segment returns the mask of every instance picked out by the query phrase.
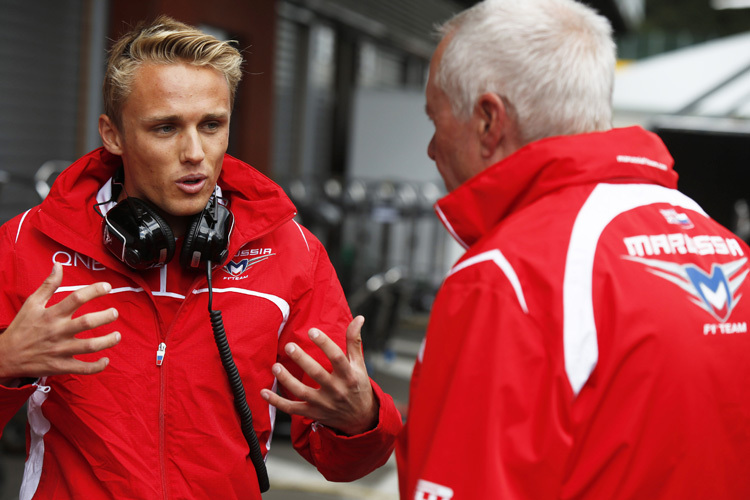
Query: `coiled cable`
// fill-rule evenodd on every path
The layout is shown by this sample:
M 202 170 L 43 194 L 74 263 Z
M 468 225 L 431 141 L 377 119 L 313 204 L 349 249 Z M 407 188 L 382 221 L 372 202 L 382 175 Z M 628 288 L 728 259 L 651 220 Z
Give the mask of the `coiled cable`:
M 233 359 L 226 334 L 221 311 L 212 309 L 212 291 L 211 272 L 212 268 L 211 261 L 207 260 L 208 299 L 208 309 L 215 341 L 234 396 L 234 402 L 236 410 L 240 418 L 242 432 L 249 446 L 249 455 L 255 468 L 261 493 L 267 492 L 270 486 L 265 462 L 263 458 L 258 439 L 253 427 L 252 414 L 248 405 L 243 384 Z

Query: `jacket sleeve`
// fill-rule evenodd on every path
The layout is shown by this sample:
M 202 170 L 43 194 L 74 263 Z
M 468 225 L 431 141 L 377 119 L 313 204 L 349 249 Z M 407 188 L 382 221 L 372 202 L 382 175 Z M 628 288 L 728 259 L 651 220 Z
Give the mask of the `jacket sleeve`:
M 399 439 L 398 460 L 401 498 L 426 498 L 431 494 L 455 500 L 483 498 L 499 498 L 517 500 L 540 500 L 557 498 L 570 441 L 565 418 L 570 392 L 557 374 L 560 360 L 543 338 L 544 332 L 537 320 L 525 310 L 506 278 L 491 282 L 485 277 L 493 271 L 485 269 L 483 273 L 464 271 L 468 276 L 449 278 L 435 300 L 423 350 L 422 363 L 417 365 L 412 383 L 406 430 Z
M 17 265 L 15 249 L 15 236 L 18 225 L 18 218 L 3 225 L 0 229 L 0 332 L 4 332 L 15 317 L 23 302 L 17 291 L 18 287 L 17 278 Z M 11 388 L 0 385 L 0 435 L 8 422 L 19 410 L 34 391 L 36 389 L 31 385 L 27 384 L 20 388 Z M 0 352 L 0 356 L 6 356 L 9 354 Z
M 374 429 L 359 435 L 345 436 L 308 419 L 292 415 L 292 439 L 294 447 L 303 457 L 317 468 L 325 478 L 331 481 L 350 481 L 360 478 L 381 466 L 388 460 L 395 446 L 395 438 L 402 426 L 401 417 L 391 397 L 383 392 L 375 383 L 371 381 L 379 405 L 378 424 Z M 305 232 L 312 246 L 313 260 L 310 284 L 294 306 L 289 321 L 281 335 L 279 349 L 280 360 L 292 374 L 309 386 L 317 387 L 316 383 L 285 355 L 283 346 L 292 340 L 330 371 L 332 368 L 328 359 L 309 339 L 307 333 L 311 327 L 318 328 L 330 337 L 346 352 L 346 330 L 352 318 L 349 308 L 334 269 L 323 247 L 310 233 Z

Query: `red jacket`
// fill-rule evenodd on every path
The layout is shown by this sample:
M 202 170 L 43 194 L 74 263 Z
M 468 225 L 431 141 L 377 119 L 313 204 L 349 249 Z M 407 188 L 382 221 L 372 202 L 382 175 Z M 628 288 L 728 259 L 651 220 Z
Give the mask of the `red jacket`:
M 437 211 L 448 229 L 468 249 L 446 278 L 435 301 L 423 349 L 413 375 L 407 424 L 397 446 L 402 499 L 610 499 L 750 499 L 750 333 L 746 332 L 750 317 L 748 247 L 737 237 L 708 217 L 693 201 L 678 192 L 671 158 L 658 137 L 637 127 L 576 136 L 556 137 L 534 142 L 476 176 L 438 202 Z
M 92 332 L 99 335 L 116 329 L 122 333 L 122 342 L 104 353 L 111 363 L 101 374 L 53 376 L 19 389 L 0 388 L 0 425 L 4 425 L 29 397 L 30 449 L 20 498 L 137 498 L 141 499 L 236 498 L 262 498 L 210 326 L 205 275 L 181 270 L 177 257 L 167 267 L 136 273 L 110 254 L 102 244 L 102 219 L 92 207 L 107 198 L 108 182 L 121 161 L 100 148 L 82 158 L 59 176 L 45 202 L 5 224 L 0 231 L 0 328 L 6 328 L 27 297 L 42 283 L 55 261 L 64 263 L 63 282 L 49 304 L 56 303 L 73 290 L 100 280 L 111 283 L 113 292 L 84 306 L 81 312 L 117 307 L 119 320 Z M 270 443 L 275 411 L 260 396 L 260 390 L 277 386 L 270 367 L 278 360 L 300 377 L 302 371 L 286 357 L 282 346 L 293 340 L 331 369 L 328 361 L 307 337 L 308 328 L 319 327 L 345 348 L 345 331 L 351 315 L 334 271 L 320 242 L 292 219 L 296 210 L 279 187 L 244 163 L 226 155 L 219 184 L 236 219 L 229 246 L 231 260 L 213 272 L 213 308 L 222 310 L 229 342 L 242 379 L 264 456 Z M 356 480 L 386 462 L 402 422 L 391 398 L 374 385 L 380 408 L 378 428 L 361 435 L 348 438 L 300 417 L 293 417 L 292 437 L 295 448 L 331 481 Z M 159 344 L 167 344 L 161 366 L 156 363 Z M 101 353 L 80 357 L 91 360 L 101 357 Z M 306 384 L 315 384 L 305 375 Z

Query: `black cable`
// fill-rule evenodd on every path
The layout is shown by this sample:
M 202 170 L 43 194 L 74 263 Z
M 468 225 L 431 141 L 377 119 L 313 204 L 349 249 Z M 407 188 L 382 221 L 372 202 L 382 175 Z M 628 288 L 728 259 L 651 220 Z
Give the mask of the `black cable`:
M 261 493 L 267 492 L 270 486 L 265 462 L 263 458 L 258 439 L 253 427 L 252 415 L 247 402 L 243 384 L 233 359 L 226 335 L 221 311 L 212 309 L 212 291 L 211 274 L 212 268 L 210 259 L 207 263 L 208 297 L 208 309 L 215 340 L 220 355 L 221 361 L 227 374 L 234 397 L 235 408 L 240 418 L 242 431 L 249 446 L 249 454 L 255 468 Z

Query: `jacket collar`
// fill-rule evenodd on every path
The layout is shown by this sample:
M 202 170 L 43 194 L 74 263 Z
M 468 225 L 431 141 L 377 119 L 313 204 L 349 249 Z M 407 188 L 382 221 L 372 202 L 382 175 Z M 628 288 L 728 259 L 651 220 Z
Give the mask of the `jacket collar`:
M 447 229 L 464 248 L 468 248 L 508 216 L 549 193 L 567 186 L 603 182 L 628 182 L 657 184 L 676 189 L 678 175 L 673 169 L 673 159 L 658 136 L 639 127 L 630 127 L 594 133 L 546 138 L 529 144 L 470 179 L 436 203 L 435 209 Z
M 102 218 L 93 207 L 98 203 L 96 196 L 104 185 L 109 182 L 117 169 L 122 165 L 121 158 L 108 152 L 102 148 L 98 148 L 78 160 L 59 175 L 35 216 L 43 232 L 68 247 L 93 257 L 104 264 L 110 265 L 116 260 L 106 250 L 101 242 Z M 218 183 L 222 191 L 223 197 L 229 200 L 229 207 L 236 219 L 230 241 L 229 255 L 233 256 L 244 244 L 269 233 L 295 216 L 295 207 L 280 187 L 249 165 L 226 154 Z

